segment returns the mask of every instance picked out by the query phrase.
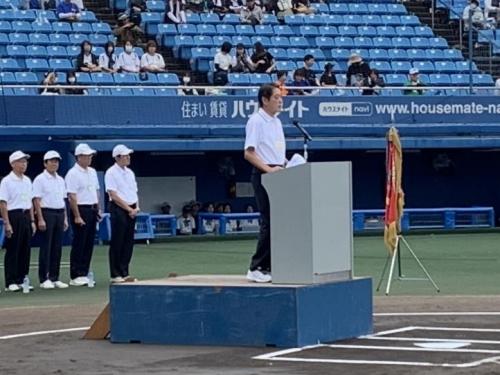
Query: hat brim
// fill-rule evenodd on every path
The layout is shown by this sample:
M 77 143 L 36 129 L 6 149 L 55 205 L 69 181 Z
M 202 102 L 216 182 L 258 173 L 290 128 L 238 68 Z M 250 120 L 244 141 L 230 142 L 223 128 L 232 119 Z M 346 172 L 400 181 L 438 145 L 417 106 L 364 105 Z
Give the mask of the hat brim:
M 25 155 L 16 158 L 10 161 L 10 163 L 11 163 L 22 160 L 22 159 L 26 159 L 26 160 L 30 159 L 31 156 L 28 154 L 23 154 Z
M 77 154 L 75 154 L 75 156 L 79 156 L 81 155 L 88 156 L 93 155 L 97 153 L 98 152 L 94 150 L 90 150 L 90 151 L 81 152 Z

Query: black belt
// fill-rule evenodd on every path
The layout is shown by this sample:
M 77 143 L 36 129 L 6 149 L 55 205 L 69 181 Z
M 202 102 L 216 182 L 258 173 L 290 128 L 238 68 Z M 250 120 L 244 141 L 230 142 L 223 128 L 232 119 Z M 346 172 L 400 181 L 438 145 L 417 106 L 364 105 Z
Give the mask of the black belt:
M 42 211 L 58 213 L 62 213 L 64 212 L 64 208 L 59 209 L 49 208 L 42 208 Z
M 279 167 L 284 168 L 284 165 L 280 164 L 266 164 L 270 167 Z
M 110 205 L 111 204 L 117 207 L 118 208 L 124 209 L 122 207 L 117 204 L 113 201 L 110 201 Z M 128 204 L 129 207 L 133 209 L 135 209 L 137 207 L 137 203 L 133 203 L 135 204 L 130 204 L 130 205 Z
M 30 210 L 28 209 L 14 209 L 12 210 L 8 210 L 8 213 L 22 213 L 27 214 L 25 213 L 30 213 Z
M 97 208 L 97 204 L 84 204 L 80 205 L 79 203 L 78 207 L 81 208 Z

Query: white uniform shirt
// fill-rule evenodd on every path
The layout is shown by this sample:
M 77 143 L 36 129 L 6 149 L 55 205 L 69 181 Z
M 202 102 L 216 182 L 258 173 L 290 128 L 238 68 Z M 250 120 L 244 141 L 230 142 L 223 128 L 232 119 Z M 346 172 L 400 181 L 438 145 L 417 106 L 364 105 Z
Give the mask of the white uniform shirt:
M 215 55 L 214 60 L 214 65 L 219 65 L 220 69 L 225 70 L 227 71 L 232 65 L 234 61 L 233 57 L 230 54 L 226 53 L 219 52 Z
M 137 54 L 134 52 L 130 53 L 122 52 L 118 57 L 117 61 L 116 62 L 116 66 L 119 68 L 124 68 L 129 71 L 139 71 L 140 67 L 140 61 Z
M 105 187 L 107 192 L 113 191 L 124 201 L 129 205 L 137 204 L 138 200 L 138 194 L 137 196 L 138 189 L 134 172 L 130 169 L 126 167 L 121 169 L 116 163 L 108 169 L 105 174 Z
M 90 54 L 86 55 L 85 53 L 83 56 L 83 63 L 86 64 L 92 64 L 92 55 Z
M 42 208 L 60 209 L 65 208 L 65 202 L 64 200 L 67 196 L 65 183 L 63 178 L 57 174 L 54 176 L 45 170 L 34 179 L 33 184 L 33 197 L 41 199 L 40 203 Z
M 165 63 L 163 58 L 161 54 L 155 53 L 152 57 L 149 53 L 145 53 L 141 58 L 141 67 L 145 67 L 150 66 L 152 65 L 162 69 L 165 68 Z
M 76 194 L 77 204 L 80 205 L 93 205 L 98 203 L 98 196 L 97 192 L 99 189 L 99 184 L 96 171 L 89 166 L 86 170 L 76 163 L 67 173 L 65 179 L 67 192 L 70 193 Z
M 18 177 L 13 171 L 1 180 L 0 185 L 0 201 L 5 201 L 7 204 L 7 209 L 9 210 L 21 209 L 26 210 L 31 209 L 33 196 L 31 180 L 26 176 Z
M 104 68 L 109 68 L 109 58 L 107 54 L 106 53 L 102 53 L 99 57 L 99 67 Z M 114 69 L 117 61 L 117 58 L 115 54 L 111 54 L 113 55 L 111 56 L 114 62 L 111 67 L 112 68 Z
M 258 112 L 251 115 L 247 123 L 246 128 L 245 151 L 249 148 L 254 148 L 255 152 L 262 160 L 265 164 L 272 165 L 284 165 L 286 160 L 285 156 L 286 148 L 285 138 L 281 121 L 277 116 L 271 117 L 261 108 Z

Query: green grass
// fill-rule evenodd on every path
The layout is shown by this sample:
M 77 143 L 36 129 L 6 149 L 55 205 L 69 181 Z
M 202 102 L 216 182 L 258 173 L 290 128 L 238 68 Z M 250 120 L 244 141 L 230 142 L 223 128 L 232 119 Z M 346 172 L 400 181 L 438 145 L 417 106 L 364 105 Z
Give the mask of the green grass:
M 478 233 L 476 234 L 457 234 L 419 235 L 406 237 L 441 289 L 441 294 L 456 295 L 498 294 L 500 290 L 499 276 L 500 266 L 500 233 Z M 149 245 L 136 245 L 131 268 L 132 274 L 141 279 L 162 278 L 173 272 L 180 274 L 244 274 L 257 241 L 249 240 L 218 241 L 174 242 L 157 243 Z M 37 289 L 28 295 L 2 292 L 0 298 L 0 307 L 48 305 L 106 303 L 108 296 L 109 274 L 108 270 L 107 247 L 99 246 L 95 248 L 92 266 L 96 276 L 97 286 L 92 289 L 85 287 L 71 287 L 65 290 L 39 290 L 36 266 L 31 269 L 30 278 Z M 356 276 L 372 276 L 374 284 L 378 281 L 387 255 L 381 237 L 357 237 L 354 242 L 355 247 L 354 271 Z M 400 295 L 432 295 L 434 292 L 430 283 L 421 281 L 394 281 L 391 294 Z M 403 271 L 406 276 L 422 276 L 420 270 L 407 251 L 403 249 L 402 256 Z M 67 282 L 69 270 L 67 267 L 61 270 L 61 279 Z M 32 249 L 32 264 L 37 262 L 38 250 Z M 65 248 L 63 261 L 68 261 L 69 249 Z M 3 291 L 3 279 L 0 283 Z

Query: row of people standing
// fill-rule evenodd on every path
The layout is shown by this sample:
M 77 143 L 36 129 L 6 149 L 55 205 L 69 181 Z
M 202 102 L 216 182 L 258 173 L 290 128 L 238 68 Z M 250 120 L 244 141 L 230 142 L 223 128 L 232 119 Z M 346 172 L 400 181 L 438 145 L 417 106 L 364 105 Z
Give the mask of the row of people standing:
M 89 283 L 88 277 L 93 251 L 97 223 L 101 220 L 102 212 L 99 203 L 99 183 L 96 171 L 91 166 L 93 155 L 97 152 L 85 144 L 79 144 L 75 150 L 76 163 L 68 172 L 64 179 L 57 173 L 62 159 L 58 151 L 50 150 L 43 156 L 44 171 L 36 177 L 32 184 L 30 179 L 25 175 L 30 155 L 17 150 L 8 157 L 12 172 L 0 181 L 0 208 L 5 230 L 5 258 L 4 265 L 6 290 L 13 292 L 19 291 L 24 279 L 29 273 L 31 237 L 38 231 L 42 234 L 39 256 L 39 280 L 41 289 L 67 288 L 69 285 L 60 280 L 60 265 L 64 232 L 71 226 L 73 235 L 70 257 L 70 286 L 83 286 Z M 137 189 L 137 185 L 134 174 L 129 168 L 132 150 L 123 145 L 117 145 L 111 153 L 116 163 L 105 172 L 105 184 L 109 199 L 109 207 L 112 231 L 109 252 L 109 259 L 111 282 L 122 282 L 130 279 L 129 264 L 132 256 L 135 219 L 139 211 Z M 69 202 L 69 218 L 66 209 L 66 198 Z

